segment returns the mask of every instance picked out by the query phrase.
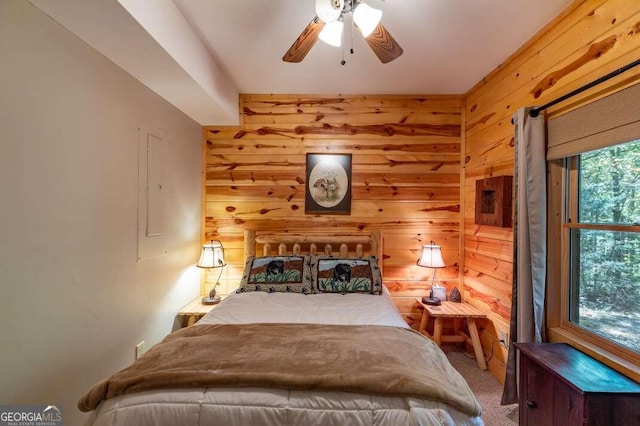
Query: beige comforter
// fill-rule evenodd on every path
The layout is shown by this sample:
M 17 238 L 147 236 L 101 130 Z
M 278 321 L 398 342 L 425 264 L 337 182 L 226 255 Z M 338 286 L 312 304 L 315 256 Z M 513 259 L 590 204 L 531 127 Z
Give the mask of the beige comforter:
M 245 324 L 241 325 L 220 324 L 216 325 L 199 325 L 180 330 L 168 336 L 129 367 L 96 384 L 77 404 L 81 411 L 94 410 L 102 400 L 129 393 L 154 389 L 223 386 L 242 387 L 253 386 L 324 391 L 343 391 L 382 395 L 416 397 L 444 402 L 472 416 L 480 415 L 480 408 L 467 384 L 434 343 L 413 330 L 383 326 L 353 326 L 310 324 Z

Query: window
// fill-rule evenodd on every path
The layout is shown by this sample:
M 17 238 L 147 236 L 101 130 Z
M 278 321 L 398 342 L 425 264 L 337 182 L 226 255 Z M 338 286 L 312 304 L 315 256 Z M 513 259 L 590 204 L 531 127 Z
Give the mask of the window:
M 640 83 L 619 90 L 574 109 L 549 113 L 547 125 L 548 135 L 547 159 L 548 171 L 548 223 L 547 302 L 546 317 L 550 341 L 570 343 L 631 378 L 640 381 L 640 264 Z
M 640 354 L 640 262 L 640 140 L 602 148 L 570 157 L 565 160 L 567 175 L 567 186 L 563 227 L 569 234 L 564 243 L 568 251 L 568 322 Z

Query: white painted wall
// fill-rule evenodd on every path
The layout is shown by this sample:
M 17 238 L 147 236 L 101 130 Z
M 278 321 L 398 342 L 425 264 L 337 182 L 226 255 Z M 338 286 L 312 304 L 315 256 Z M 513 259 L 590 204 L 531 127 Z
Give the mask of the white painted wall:
M 0 403 L 56 404 L 63 407 L 65 424 L 79 425 L 85 416 L 76 409 L 77 400 L 92 384 L 134 361 L 134 345 L 143 340 L 152 345 L 172 330 L 176 311 L 199 293 L 199 271 L 193 266 L 199 253 L 200 207 L 201 127 L 26 1 L 2 0 L 0 8 Z M 136 259 L 137 217 L 138 125 L 142 122 L 164 129 L 171 141 L 167 167 L 166 208 L 169 255 L 138 263 Z

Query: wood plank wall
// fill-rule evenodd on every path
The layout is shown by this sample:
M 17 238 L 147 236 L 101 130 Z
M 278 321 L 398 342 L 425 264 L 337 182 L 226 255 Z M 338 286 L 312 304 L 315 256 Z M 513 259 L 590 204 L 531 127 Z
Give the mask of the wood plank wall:
M 465 103 L 464 200 L 464 287 L 466 300 L 490 313 L 490 321 L 484 324 L 481 336 L 485 353 L 494 355 L 489 362 L 490 370 L 499 380 L 503 380 L 506 351 L 500 349 L 498 342 L 499 331 L 508 331 L 511 301 L 513 236 L 510 229 L 474 225 L 475 180 L 488 177 L 513 174 L 513 127 L 510 122 L 512 115 L 519 107 L 544 104 L 624 65 L 640 58 L 640 1 L 618 0 L 578 0 L 562 14 L 517 51 L 504 63 L 466 94 Z M 638 82 L 640 70 L 635 69 L 549 110 L 548 116 L 559 114 Z
M 241 278 L 243 253 L 242 237 L 245 229 L 301 232 L 325 228 L 328 233 L 341 232 L 360 233 L 379 228 L 383 233 L 383 280 L 390 289 L 397 305 L 408 320 L 415 318 L 414 297 L 426 295 L 432 270 L 415 266 L 422 245 L 432 240 L 441 245 L 447 267 L 436 275 L 450 290 L 460 285 L 459 261 L 460 209 L 461 119 L 462 102 L 460 96 L 362 96 L 240 95 L 240 127 L 204 127 L 205 172 L 203 240 L 218 239 L 224 244 L 228 266 L 224 270 L 219 291 L 224 294 L 232 290 Z M 352 153 L 352 215 L 305 215 L 305 153 Z

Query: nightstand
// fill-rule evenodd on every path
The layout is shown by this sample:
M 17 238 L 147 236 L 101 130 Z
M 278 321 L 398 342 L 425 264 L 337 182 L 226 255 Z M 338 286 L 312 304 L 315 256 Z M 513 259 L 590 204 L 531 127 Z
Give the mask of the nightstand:
M 475 321 L 476 318 L 486 318 L 486 314 L 479 309 L 467 303 L 459 303 L 446 301 L 437 306 L 428 305 L 421 302 L 421 298 L 416 298 L 416 302 L 422 307 L 423 311 L 420 325 L 418 331 L 433 340 L 439 346 L 444 342 L 466 342 L 472 345 L 478 365 L 481 370 L 487 370 L 487 366 L 481 344 Z M 460 318 L 465 320 L 467 324 L 470 336 L 459 328 L 457 321 L 454 321 L 454 335 L 443 335 L 443 319 L 451 319 L 455 320 Z M 429 317 L 434 317 L 434 332 L 432 336 L 426 329 Z
M 202 296 L 199 296 L 184 307 L 178 312 L 178 316 L 181 318 L 183 327 L 187 327 L 191 326 L 218 305 L 205 305 L 201 303 Z

